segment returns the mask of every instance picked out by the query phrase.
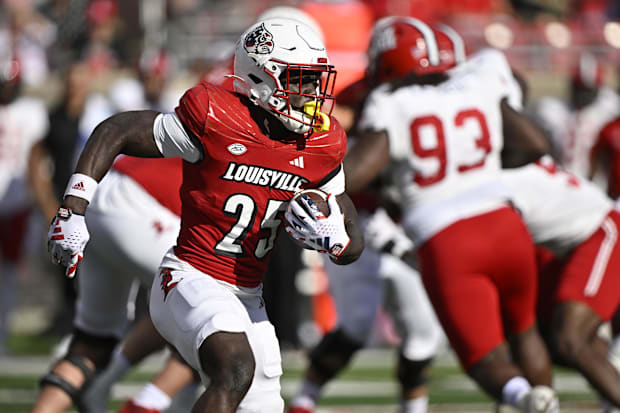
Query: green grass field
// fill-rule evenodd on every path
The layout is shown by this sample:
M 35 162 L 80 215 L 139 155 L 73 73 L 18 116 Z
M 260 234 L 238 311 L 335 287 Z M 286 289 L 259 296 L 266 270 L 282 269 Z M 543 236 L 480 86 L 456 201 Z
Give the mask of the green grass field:
M 327 386 L 317 413 L 382 412 L 396 412 L 398 387 L 393 378 L 393 352 L 389 350 L 365 350 L 356 357 L 350 368 Z M 26 412 L 36 396 L 38 378 L 47 370 L 49 362 L 48 355 L 54 340 L 37 340 L 24 336 L 11 337 L 9 348 L 17 354 L 9 357 L 0 358 L 0 413 L 11 413 Z M 430 387 L 431 412 L 493 412 L 495 408 L 493 403 L 464 375 L 454 361 L 453 357 L 448 354 L 439 358 L 435 366 Z M 597 398 L 582 378 L 569 370 L 555 369 L 555 385 L 559 392 L 563 412 L 592 412 L 599 411 Z M 131 373 L 114 389 L 113 398 L 109 407 L 112 412 L 121 405 L 124 400 L 136 392 L 147 381 L 162 363 L 164 357 L 160 355 L 149 359 L 139 368 Z M 283 358 L 285 372 L 282 381 L 282 393 L 286 400 L 296 392 L 305 364 L 305 358 L 301 352 L 286 352 Z

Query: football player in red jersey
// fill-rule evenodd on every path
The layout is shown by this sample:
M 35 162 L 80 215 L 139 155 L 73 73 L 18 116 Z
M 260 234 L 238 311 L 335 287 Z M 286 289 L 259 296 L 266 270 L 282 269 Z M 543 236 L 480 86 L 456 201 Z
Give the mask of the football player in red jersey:
M 520 131 L 518 122 L 506 122 L 508 116 L 517 120 L 520 116 L 510 105 L 519 108 L 521 104 L 520 90 L 503 55 L 491 50 L 480 53 L 446 73 L 450 66 L 442 64 L 436 38 L 428 26 L 414 18 L 375 27 L 370 48 L 370 73 L 383 83 L 371 92 L 361 116 L 360 125 L 365 132 L 347 155 L 345 165 L 348 190 L 352 193 L 364 188 L 388 163 L 394 167 L 394 180 L 402 197 L 403 226 L 417 244 L 421 272 L 425 287 L 442 325 L 465 370 L 490 395 L 525 412 L 554 412 L 558 410 L 557 397 L 550 387 L 551 377 L 549 356 L 535 326 L 536 270 L 533 246 L 526 228 L 509 204 L 510 192 L 499 182 L 500 156 L 506 126 L 515 124 L 512 132 Z M 514 137 L 539 140 L 543 135 Z M 511 349 L 504 334 L 513 339 Z
M 280 211 L 298 189 L 314 187 L 330 193 L 330 216 L 320 222 L 310 212 L 299 211 L 296 226 L 289 231 L 309 247 L 326 252 L 337 264 L 346 264 L 357 259 L 363 248 L 363 240 L 357 223 L 356 212 L 344 190 L 344 173 L 341 165 L 347 139 L 339 124 L 321 109 L 328 106 L 335 73 L 320 39 L 307 26 L 287 20 L 273 19 L 254 24 L 240 37 L 235 54 L 235 94 L 208 83 L 202 83 L 187 91 L 174 113 L 162 114 L 151 111 L 127 112 L 116 115 L 101 123 L 92 134 L 79 160 L 75 175 L 70 180 L 63 205 L 50 229 L 49 247 L 52 257 L 73 273 L 82 256 L 89 236 L 82 216 L 98 183 L 118 153 L 147 157 L 180 157 L 184 159 L 183 170 L 181 228 L 176 245 L 163 258 L 160 277 L 154 279 L 150 303 L 151 315 L 158 330 L 181 354 L 188 363 L 209 378 L 209 386 L 195 406 L 195 411 L 232 412 L 238 408 L 250 411 L 283 411 L 279 380 L 282 371 L 278 343 L 261 301 L 262 274 L 282 223 Z M 84 380 L 78 368 L 74 370 L 77 384 Z
M 127 315 L 119 301 L 124 301 L 130 286 L 125 280 L 139 279 L 150 286 L 166 248 L 173 244 L 179 227 L 180 204 L 179 189 L 181 182 L 182 161 L 178 158 L 163 158 L 147 159 L 123 156 L 113 167 L 114 181 L 104 180 L 104 186 L 93 199 L 86 220 L 91 231 L 90 252 L 81 266 L 80 279 L 80 302 L 77 320 L 79 328 L 92 334 L 88 347 L 91 354 L 99 351 L 100 359 L 111 351 L 113 341 L 100 339 L 107 336 L 121 337 L 124 328 L 118 329 L 115 325 L 125 325 Z M 151 353 L 163 347 L 164 341 L 155 329 L 149 317 L 144 317 L 124 338 L 104 370 L 97 368 L 96 376 L 70 394 L 80 409 L 96 412 L 105 411 L 111 387 L 125 375 L 127 371 Z M 192 370 L 173 354 L 151 383 L 146 385 L 121 408 L 124 413 L 155 412 L 167 409 L 176 393 L 193 380 Z M 316 31 L 318 27 L 311 18 L 298 9 L 290 7 L 274 7 L 264 12 L 256 21 L 279 17 L 301 22 Z M 152 74 L 157 77 L 164 75 L 167 61 L 161 54 L 145 55 L 141 62 L 144 80 Z M 233 72 L 233 56 L 228 66 L 214 69 L 217 75 L 208 78 L 208 82 L 233 90 L 233 79 L 224 76 Z M 183 394 L 176 400 L 173 408 L 182 408 L 193 403 L 194 384 L 185 387 Z M 99 251 L 112 251 L 130 259 L 122 265 L 111 261 L 107 255 L 101 261 Z M 175 214 L 174 224 L 161 222 L 161 205 Z M 75 352 L 74 348 L 86 339 L 80 335 L 73 340 L 72 350 L 64 357 L 70 358 Z M 125 180 L 134 180 L 139 186 L 127 192 Z M 124 282 L 110 282 L 110 266 L 126 270 L 114 270 L 114 277 Z M 99 317 L 92 314 L 107 314 L 108 325 L 103 326 Z M 52 400 L 43 397 L 40 404 L 51 406 Z M 154 97 L 163 84 L 155 81 Z M 66 396 L 59 392 L 55 400 L 66 400 Z M 123 211 L 126 219 L 118 219 L 119 210 Z M 140 196 L 144 189 L 150 196 Z M 145 225 L 144 230 L 135 230 L 140 225 Z M 158 109 L 159 105 L 153 104 L 150 109 Z M 149 229 L 158 227 L 160 231 L 154 232 Z

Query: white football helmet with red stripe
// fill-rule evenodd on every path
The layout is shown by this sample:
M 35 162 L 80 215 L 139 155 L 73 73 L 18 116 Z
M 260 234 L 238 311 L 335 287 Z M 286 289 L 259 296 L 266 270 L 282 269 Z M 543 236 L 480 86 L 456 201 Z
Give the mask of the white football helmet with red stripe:
M 288 129 L 296 133 L 305 134 L 325 124 L 327 116 L 320 113 L 320 109 L 326 100 L 333 100 L 332 94 L 336 72 L 329 62 L 325 46 L 317 33 L 308 26 L 296 20 L 277 18 L 256 22 L 240 38 L 236 47 L 234 65 L 235 77 L 234 86 L 236 91 L 247 96 L 255 103 L 274 114 Z

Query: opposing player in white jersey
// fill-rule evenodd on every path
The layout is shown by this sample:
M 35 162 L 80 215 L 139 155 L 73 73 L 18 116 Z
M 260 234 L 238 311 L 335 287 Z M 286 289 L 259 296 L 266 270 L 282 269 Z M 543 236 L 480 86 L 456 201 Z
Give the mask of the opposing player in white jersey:
M 310 361 L 297 394 L 293 398 L 288 413 L 308 413 L 313 411 L 325 385 L 345 369 L 356 351 L 364 346 L 372 332 L 378 309 L 382 302 L 392 319 L 402 340 L 398 349 L 396 376 L 400 386 L 399 412 L 404 413 L 426 412 L 428 408 L 428 384 L 433 358 L 438 350 L 446 341 L 425 291 L 418 272 L 402 259 L 413 255 L 413 243 L 380 206 L 382 189 L 375 185 L 370 189 L 352 198 L 360 216 L 360 225 L 365 233 L 367 247 L 358 261 L 346 267 L 335 266 L 326 261 L 325 267 L 329 281 L 329 289 L 337 310 L 337 323 L 334 329 L 326 334 L 308 356 Z M 357 119 L 372 86 L 367 76 L 345 88 L 337 97 L 336 116 L 344 111 L 349 112 L 349 119 Z M 465 58 L 464 44 L 459 35 L 446 25 L 439 25 L 436 34 L 441 41 L 442 59 L 449 65 L 463 62 Z
M 592 55 L 584 52 L 579 58 L 570 80 L 570 99 L 568 103 L 554 97 L 545 97 L 538 102 L 535 108 L 535 115 L 539 122 L 548 132 L 556 153 L 556 158 L 567 171 L 585 177 L 589 177 L 591 166 L 591 151 L 597 140 L 599 133 L 606 123 L 620 115 L 620 96 L 614 91 L 604 85 L 604 69 L 600 62 Z
M 128 156 L 117 161 L 113 169 L 106 177 L 92 201 L 86 217 L 92 237 L 88 256 L 82 263 L 73 335 L 67 354 L 51 368 L 41 381 L 41 392 L 31 411 L 61 412 L 68 408 L 72 402 L 80 409 L 100 411 L 106 407 L 87 402 L 82 398 L 93 378 L 108 364 L 115 346 L 125 334 L 129 323 L 128 303 L 131 299 L 132 286 L 136 280 L 144 284 L 152 283 L 153 275 L 166 251 L 175 240 L 180 226 L 180 202 L 178 191 L 181 184 L 181 162 L 177 159 L 139 160 Z M 146 353 L 162 349 L 166 342 L 156 333 L 140 350 Z M 80 381 L 80 374 L 85 379 Z
M 509 204 L 510 192 L 500 181 L 500 155 L 503 139 L 538 140 L 540 136 L 522 135 L 519 123 L 528 121 L 511 107 L 521 108 L 520 90 L 503 55 L 490 49 L 458 66 L 449 74 L 444 72 L 433 32 L 422 22 L 412 19 L 376 28 L 371 41 L 370 73 L 384 83 L 372 92 L 363 111 L 361 125 L 366 131 L 346 157 L 347 190 L 353 193 L 363 188 L 389 163 L 394 167 L 394 179 L 402 198 L 403 224 L 408 234 L 417 244 L 423 282 L 440 321 L 465 370 L 491 396 L 526 412 L 552 412 L 558 410 L 557 398 L 550 387 L 551 377 L 549 356 L 535 326 L 536 268 L 533 245 L 527 230 L 515 210 Z M 505 336 L 511 338 L 510 349 Z
M 554 358 L 562 363 L 579 370 L 594 388 L 609 402 L 620 408 L 620 374 L 606 358 L 606 346 L 598 335 L 598 329 L 603 322 L 609 321 L 620 306 L 620 281 L 617 276 L 620 271 L 620 243 L 618 239 L 618 229 L 620 225 L 620 213 L 614 209 L 613 202 L 593 183 L 564 171 L 549 157 L 543 157 L 539 162 L 523 167 L 502 171 L 502 179 L 513 191 L 513 201 L 520 212 L 535 242 L 551 250 L 556 260 L 541 263 L 539 312 L 541 325 L 549 329 L 549 342 Z
M 337 121 L 319 109 L 330 100 L 335 71 L 319 38 L 303 24 L 283 19 L 271 19 L 254 24 L 239 38 L 235 53 L 235 93 L 203 81 L 185 93 L 174 113 L 163 114 L 152 111 L 124 112 L 107 119 L 94 130 L 83 152 L 61 208 L 50 229 L 48 245 L 53 258 L 71 269 L 80 262 L 89 235 L 82 217 L 97 185 L 119 153 L 145 157 L 183 157 L 183 183 L 181 187 L 181 228 L 176 244 L 165 256 L 152 286 L 150 301 L 151 316 L 157 329 L 179 352 L 187 362 L 209 380 L 208 387 L 194 407 L 194 411 L 229 413 L 236 411 L 259 412 L 283 411 L 283 401 L 280 395 L 281 358 L 274 329 L 267 317 L 261 296 L 263 273 L 282 224 L 279 212 L 300 188 L 318 188 L 329 193 L 330 215 L 320 220 L 307 203 L 286 220 L 294 225 L 286 230 L 310 247 L 328 253 L 335 262 L 344 265 L 357 259 L 364 248 L 354 208 L 344 189 L 342 162 L 347 138 Z M 290 162 L 303 153 L 305 168 L 300 171 Z

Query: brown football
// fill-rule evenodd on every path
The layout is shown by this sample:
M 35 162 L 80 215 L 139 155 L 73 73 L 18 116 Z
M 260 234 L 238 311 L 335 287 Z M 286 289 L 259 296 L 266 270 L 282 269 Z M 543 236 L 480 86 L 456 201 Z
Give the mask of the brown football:
M 297 192 L 293 198 L 289 202 L 289 206 L 291 202 L 296 202 L 301 205 L 300 200 L 303 197 L 308 197 L 313 202 L 310 205 L 312 209 L 312 204 L 327 217 L 329 216 L 329 205 L 327 202 L 327 194 L 319 189 L 305 189 L 302 191 Z
M 312 201 L 311 208 L 316 208 L 323 213 L 326 217 L 330 215 L 330 211 L 327 199 L 328 194 L 320 190 L 316 189 L 307 189 L 301 191 L 294 195 L 287 206 L 287 211 L 291 213 L 291 205 L 294 201 L 301 205 L 300 200 L 302 196 L 306 196 Z M 308 246 L 298 241 L 291 237 L 296 243 L 304 248 L 309 248 Z M 285 225 L 288 226 L 290 225 L 288 221 L 283 217 Z
M 328 194 L 320 190 L 316 189 L 306 189 L 296 193 L 293 197 L 289 202 L 289 206 L 286 208 L 290 208 L 290 204 L 293 202 L 297 202 L 298 204 L 303 205 L 299 200 L 303 197 L 307 197 L 313 202 L 309 203 L 312 209 L 315 207 L 327 217 L 330 213 L 329 206 L 327 200 Z

